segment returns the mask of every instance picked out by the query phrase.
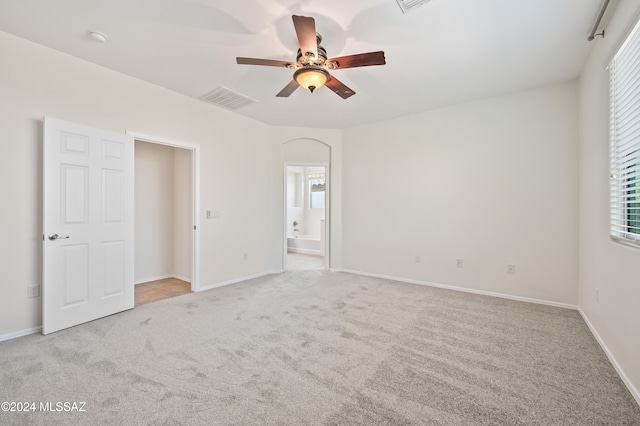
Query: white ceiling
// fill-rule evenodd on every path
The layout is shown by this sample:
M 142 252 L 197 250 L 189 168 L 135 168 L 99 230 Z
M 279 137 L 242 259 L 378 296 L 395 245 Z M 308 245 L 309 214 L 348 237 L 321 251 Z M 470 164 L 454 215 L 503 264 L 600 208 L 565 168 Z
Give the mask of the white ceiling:
M 0 0 L 0 30 L 198 99 L 220 85 L 259 101 L 236 111 L 240 114 L 274 125 L 331 128 L 342 128 L 405 115 L 433 108 L 577 78 L 593 43 L 586 40 L 601 5 L 601 0 L 433 0 L 404 15 L 395 0 L 246 0 L 240 1 L 198 0 Z M 235 64 L 238 56 L 294 61 L 298 44 L 291 18 L 292 13 L 314 17 L 329 57 L 384 50 L 387 65 L 332 71 L 337 78 L 357 93 L 345 101 L 325 87 L 312 94 L 300 88 L 288 98 L 276 98 L 276 94 L 291 80 L 293 72 L 286 69 Z M 103 32 L 110 39 L 102 44 L 88 37 L 89 30 Z

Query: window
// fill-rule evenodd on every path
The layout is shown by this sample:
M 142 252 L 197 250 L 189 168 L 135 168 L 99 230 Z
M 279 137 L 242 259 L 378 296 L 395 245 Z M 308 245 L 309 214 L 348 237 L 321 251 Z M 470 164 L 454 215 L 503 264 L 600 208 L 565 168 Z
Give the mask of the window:
M 610 212 L 610 234 L 613 239 L 640 247 L 640 35 L 639 22 L 638 22 L 609 65 L 610 79 Z
M 310 203 L 309 207 L 312 209 L 325 207 L 325 177 L 324 173 L 322 174 L 310 174 L 308 177 L 309 181 Z

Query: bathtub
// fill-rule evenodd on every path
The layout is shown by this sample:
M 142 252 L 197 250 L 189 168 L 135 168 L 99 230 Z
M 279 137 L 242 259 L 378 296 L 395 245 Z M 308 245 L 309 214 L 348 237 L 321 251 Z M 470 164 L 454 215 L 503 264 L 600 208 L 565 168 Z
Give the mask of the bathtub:
M 294 236 L 287 236 L 287 251 L 290 252 L 319 255 L 323 252 L 322 248 L 322 242 L 320 236 L 316 235 L 298 235 Z

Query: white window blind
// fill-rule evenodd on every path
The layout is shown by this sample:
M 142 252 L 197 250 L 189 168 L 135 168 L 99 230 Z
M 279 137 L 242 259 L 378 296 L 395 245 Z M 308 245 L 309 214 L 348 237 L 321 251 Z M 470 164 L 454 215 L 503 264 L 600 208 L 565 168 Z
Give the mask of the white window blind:
M 610 79 L 610 169 L 611 173 L 610 184 L 610 234 L 613 239 L 640 247 L 640 37 L 639 22 L 635 26 L 609 65 Z

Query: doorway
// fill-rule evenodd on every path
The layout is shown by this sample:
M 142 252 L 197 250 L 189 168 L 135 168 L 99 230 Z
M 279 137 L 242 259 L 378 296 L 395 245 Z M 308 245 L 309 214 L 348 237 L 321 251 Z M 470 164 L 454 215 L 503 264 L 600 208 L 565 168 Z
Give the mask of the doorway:
M 198 202 L 197 191 L 198 151 L 197 147 L 146 137 L 135 136 L 135 253 L 134 277 L 135 289 L 135 306 L 199 290 L 199 235 L 197 211 Z
M 323 164 L 312 164 L 300 165 L 286 164 L 285 169 L 285 197 L 286 202 L 285 213 L 285 232 L 286 270 L 328 270 L 328 228 L 327 223 L 328 201 L 328 167 Z

